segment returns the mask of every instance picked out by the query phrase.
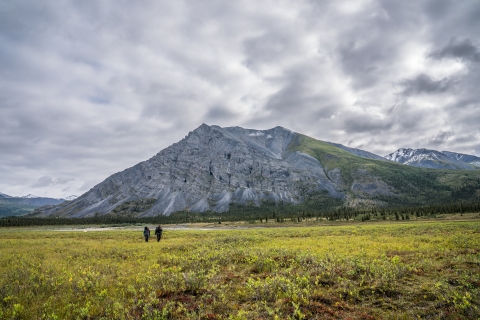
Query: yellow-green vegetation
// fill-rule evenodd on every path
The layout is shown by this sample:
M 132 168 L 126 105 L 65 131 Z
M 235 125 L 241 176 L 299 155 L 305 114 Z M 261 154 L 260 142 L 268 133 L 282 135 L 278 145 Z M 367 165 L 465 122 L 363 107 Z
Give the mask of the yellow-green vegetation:
M 278 228 L 258 228 L 208 231 L 202 230 L 166 230 L 162 241 L 143 242 L 142 229 L 89 232 L 67 232 L 9 228 L 0 229 L 0 319 L 279 319 L 415 319 L 419 318 L 476 319 L 480 318 L 480 222 L 466 222 L 434 222 L 357 224 L 338 226 L 321 226 Z

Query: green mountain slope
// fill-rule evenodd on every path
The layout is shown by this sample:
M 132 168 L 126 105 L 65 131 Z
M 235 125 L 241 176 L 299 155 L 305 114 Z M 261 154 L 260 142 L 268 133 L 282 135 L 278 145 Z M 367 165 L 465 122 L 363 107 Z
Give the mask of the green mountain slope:
M 1 217 L 12 216 L 17 216 L 29 213 L 30 212 L 39 206 L 34 206 L 26 204 L 23 204 L 24 199 L 20 198 L 0 198 L 0 219 Z
M 396 163 L 363 158 L 359 157 L 323 141 L 319 141 L 304 135 L 299 135 L 287 146 L 290 152 L 299 151 L 310 155 L 319 160 L 327 176 L 341 186 L 343 192 L 347 194 L 347 205 L 351 205 L 360 199 L 393 205 L 422 205 L 436 203 L 444 203 L 460 201 L 472 201 L 480 199 L 480 170 L 470 170 L 460 171 L 416 168 Z

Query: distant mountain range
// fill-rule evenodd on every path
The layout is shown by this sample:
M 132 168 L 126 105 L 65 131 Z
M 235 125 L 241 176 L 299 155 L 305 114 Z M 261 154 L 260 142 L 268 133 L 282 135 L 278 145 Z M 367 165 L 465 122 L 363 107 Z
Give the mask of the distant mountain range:
M 440 151 L 425 149 L 416 149 L 402 148 L 384 157 L 388 160 L 407 165 L 416 167 L 438 169 L 463 170 L 473 170 L 480 169 L 480 157 L 446 151 Z
M 480 170 L 475 170 L 478 157 L 423 149 L 401 149 L 386 157 L 382 157 L 366 151 L 328 142 L 317 140 L 281 127 L 264 130 L 245 129 L 240 127 L 222 127 L 203 124 L 180 141 L 159 152 L 150 159 L 109 177 L 76 199 L 58 205 L 38 208 L 29 216 L 74 217 L 88 217 L 105 214 L 144 217 L 171 214 L 178 211 L 203 212 L 209 211 L 220 212 L 228 211 L 231 205 L 261 206 L 266 203 L 308 204 L 312 208 L 324 209 L 330 206 L 362 206 L 419 205 L 460 201 L 480 200 Z M 457 169 L 448 171 L 427 169 L 427 164 L 430 168 Z
M 56 205 L 64 202 L 68 200 L 69 201 L 76 199 L 76 196 L 71 196 L 64 198 L 56 198 L 40 197 L 30 194 L 20 197 L 14 197 L 0 192 L 0 217 L 24 215 L 29 213 L 35 209 L 42 206 L 49 205 Z

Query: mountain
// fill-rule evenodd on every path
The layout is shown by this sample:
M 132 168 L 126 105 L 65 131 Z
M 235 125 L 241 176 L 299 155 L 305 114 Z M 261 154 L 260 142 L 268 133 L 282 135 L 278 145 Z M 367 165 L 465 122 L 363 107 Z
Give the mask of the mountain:
M 466 154 L 456 153 L 447 151 L 443 151 L 441 152 L 452 158 L 458 161 L 461 161 L 477 167 L 480 167 L 480 157 L 475 156 Z
M 480 184 L 480 171 L 461 171 L 443 172 L 406 166 L 380 158 L 368 152 L 317 140 L 278 126 L 268 130 L 257 130 L 234 127 L 225 128 L 203 124 L 180 141 L 161 151 L 151 158 L 123 171 L 109 177 L 76 199 L 53 207 L 42 207 L 34 211 L 30 216 L 75 217 L 88 217 L 107 214 L 120 215 L 131 215 L 141 217 L 171 214 L 178 211 L 204 212 L 209 211 L 223 212 L 228 210 L 232 204 L 258 206 L 269 202 L 299 204 L 308 202 L 316 208 L 322 209 L 332 205 L 358 206 L 407 204 L 414 205 L 459 200 L 467 200 L 477 197 L 476 184 Z
M 44 197 L 40 197 L 30 194 L 20 197 L 14 197 L 1 193 L 0 194 L 0 217 L 11 216 L 25 215 L 31 212 L 37 208 L 47 205 L 57 205 L 64 202 L 69 199 L 68 198 L 75 197 L 77 196 L 72 196 L 65 198 L 66 199 L 61 198 L 60 199 Z
M 346 146 L 340 144 L 329 142 L 327 143 L 329 143 L 352 154 L 363 158 L 379 160 L 383 161 L 387 160 L 383 157 L 370 152 L 355 148 L 346 147 Z
M 40 206 L 33 206 L 20 202 L 24 199 L 20 198 L 13 197 L 9 198 L 0 198 L 0 218 L 10 216 L 18 216 L 28 214 Z
M 443 169 L 460 170 L 474 170 L 480 168 L 480 158 L 474 156 L 461 154 L 445 151 L 442 152 L 434 150 L 424 149 L 416 149 L 402 148 L 384 157 L 388 160 L 411 166 L 423 168 Z
M 43 197 L 38 197 L 31 195 L 29 195 L 21 198 L 24 200 L 20 202 L 23 204 L 29 205 L 31 206 L 38 207 L 46 205 L 56 205 L 61 203 L 65 201 L 65 199 L 59 199 Z
M 245 129 L 239 127 L 223 128 L 216 126 L 202 125 L 179 142 L 163 150 L 150 159 L 112 176 L 75 200 L 55 208 L 61 216 L 82 217 L 108 213 L 127 202 L 155 199 L 155 203 L 140 216 L 154 216 L 160 214 L 168 214 L 186 209 L 196 212 L 202 212 L 210 210 L 220 212 L 228 210 L 230 203 L 249 204 L 257 205 L 266 200 L 297 203 L 302 201 L 304 189 L 313 192 L 325 191 L 333 197 L 340 198 L 344 196 L 328 178 L 315 158 L 300 152 L 289 152 L 287 148 L 297 134 L 289 130 L 279 127 L 264 131 Z M 44 214 L 51 214 L 56 211 L 48 210 Z
M 37 196 L 32 194 L 29 194 L 25 196 L 22 196 L 22 198 L 28 199 L 39 198 L 41 198 Z

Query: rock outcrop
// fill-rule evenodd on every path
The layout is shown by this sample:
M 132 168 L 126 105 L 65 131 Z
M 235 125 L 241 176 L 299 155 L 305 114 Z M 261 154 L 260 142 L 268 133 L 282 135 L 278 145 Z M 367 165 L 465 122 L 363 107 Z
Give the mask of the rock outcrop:
M 211 210 L 219 212 L 227 211 L 231 203 L 259 205 L 262 201 L 269 200 L 290 203 L 302 202 L 307 194 L 318 192 L 327 192 L 331 197 L 343 198 L 344 196 L 334 179 L 327 177 L 320 162 L 312 156 L 296 151 L 290 151 L 289 147 L 294 141 L 298 134 L 281 127 L 265 130 L 253 130 L 237 127 L 223 128 L 203 124 L 180 141 L 161 151 L 150 159 L 111 176 L 78 198 L 55 207 L 36 210 L 33 215 L 41 216 L 84 217 L 107 214 L 124 203 L 144 199 L 155 199 L 153 205 L 138 216 L 168 215 L 173 212 L 185 210 L 200 212 Z
M 203 124 L 180 141 L 164 149 L 150 159 L 109 177 L 78 198 L 60 204 L 36 209 L 30 216 L 75 217 L 89 217 L 108 214 L 123 216 L 145 217 L 170 214 L 179 211 L 202 212 L 210 211 L 221 212 L 228 211 L 231 204 L 260 205 L 265 202 L 289 203 L 296 204 L 309 200 L 321 209 L 323 199 L 332 197 L 343 201 L 333 201 L 348 206 L 364 203 L 371 205 L 426 204 L 433 200 L 453 202 L 476 198 L 472 190 L 480 178 L 480 172 L 476 166 L 479 158 L 467 155 L 423 149 L 401 149 L 384 159 L 374 154 L 365 151 L 314 139 L 278 126 L 268 130 L 255 130 L 236 127 L 223 128 Z M 442 177 L 447 174 L 410 166 L 431 168 L 452 169 L 447 180 Z M 443 192 L 442 198 L 438 200 L 439 189 Z M 472 169 L 467 172 L 458 170 Z

